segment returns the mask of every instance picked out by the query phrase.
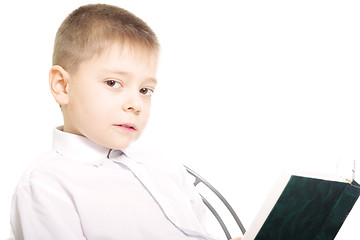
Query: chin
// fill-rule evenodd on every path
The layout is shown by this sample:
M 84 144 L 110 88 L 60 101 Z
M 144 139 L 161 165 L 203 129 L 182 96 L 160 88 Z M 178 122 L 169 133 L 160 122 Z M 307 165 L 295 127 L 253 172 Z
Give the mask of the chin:
M 116 143 L 110 146 L 112 147 L 108 147 L 111 149 L 118 150 L 124 150 L 130 146 L 131 144 L 131 142 L 125 142 L 127 143 L 121 142 L 123 143 Z

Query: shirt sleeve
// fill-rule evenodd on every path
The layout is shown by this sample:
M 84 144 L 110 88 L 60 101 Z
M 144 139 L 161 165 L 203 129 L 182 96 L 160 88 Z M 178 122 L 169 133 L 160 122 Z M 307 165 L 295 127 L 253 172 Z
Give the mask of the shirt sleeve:
M 36 240 L 47 239 L 58 240 L 56 239 L 77 240 L 86 239 L 83 234 L 79 217 L 73 204 L 70 197 L 66 193 L 66 191 L 60 191 L 44 181 L 37 181 L 35 178 L 30 181 L 24 181 L 20 183 L 13 197 L 11 213 L 11 223 L 13 232 L 16 240 L 20 240 L 24 239 L 29 240 Z

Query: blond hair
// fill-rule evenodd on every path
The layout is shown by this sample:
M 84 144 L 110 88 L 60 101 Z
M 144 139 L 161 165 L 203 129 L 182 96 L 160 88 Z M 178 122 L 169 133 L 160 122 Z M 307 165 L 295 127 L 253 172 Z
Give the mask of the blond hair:
M 150 53 L 157 53 L 160 47 L 157 37 L 150 27 L 142 20 L 133 14 L 124 9 L 114 6 L 103 4 L 91 4 L 80 7 L 72 12 L 63 22 L 59 28 L 56 35 L 53 54 L 53 65 L 59 65 L 69 72 L 76 71 L 79 64 L 83 61 L 91 58 L 95 55 L 100 53 L 113 42 L 118 42 L 122 44 L 139 47 Z

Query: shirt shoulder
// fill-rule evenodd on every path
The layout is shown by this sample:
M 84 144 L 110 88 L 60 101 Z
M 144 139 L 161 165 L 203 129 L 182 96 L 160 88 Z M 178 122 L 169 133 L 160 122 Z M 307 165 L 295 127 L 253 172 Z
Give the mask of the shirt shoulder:
M 31 186 L 33 182 L 34 179 L 43 178 L 46 171 L 47 173 L 49 169 L 53 168 L 52 166 L 55 161 L 59 158 L 58 154 L 54 151 L 49 151 L 40 155 L 32 161 L 23 174 L 19 181 L 17 186 L 17 190 L 22 188 Z

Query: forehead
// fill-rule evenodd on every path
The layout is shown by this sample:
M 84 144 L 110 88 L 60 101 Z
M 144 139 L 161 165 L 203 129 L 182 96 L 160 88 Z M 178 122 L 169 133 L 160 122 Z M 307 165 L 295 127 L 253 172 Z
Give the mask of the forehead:
M 79 65 L 78 73 L 82 74 L 103 75 L 114 73 L 120 73 L 124 76 L 145 79 L 153 79 L 156 83 L 156 78 L 158 63 L 158 51 L 152 51 L 143 47 L 135 45 L 113 43 L 110 44 L 100 52 L 96 54 L 89 60 L 81 62 Z
M 118 43 L 114 42 L 116 43 L 109 44 L 101 53 L 96 56 L 100 61 L 105 61 L 109 63 L 111 62 L 116 65 L 119 64 L 119 65 L 138 64 L 145 66 L 149 68 L 153 68 L 157 67 L 158 63 L 158 51 L 156 50 L 147 49 L 146 47 L 139 45 L 135 43 L 131 44 L 123 43 Z

